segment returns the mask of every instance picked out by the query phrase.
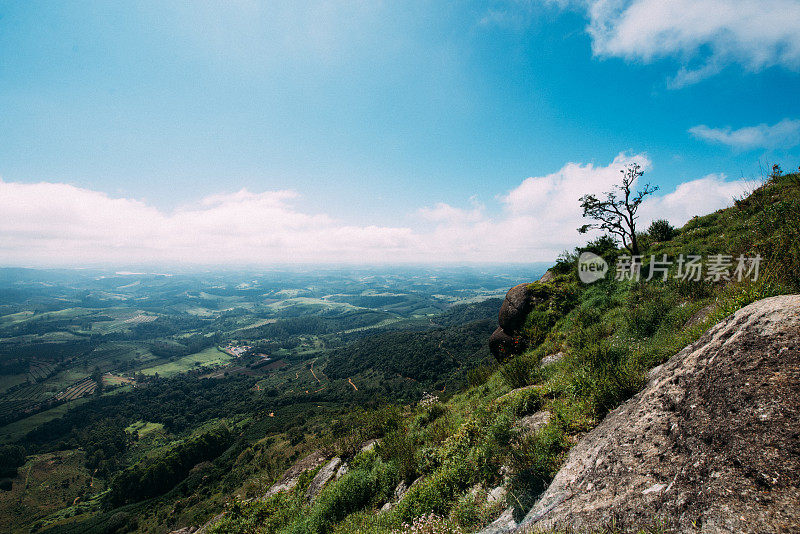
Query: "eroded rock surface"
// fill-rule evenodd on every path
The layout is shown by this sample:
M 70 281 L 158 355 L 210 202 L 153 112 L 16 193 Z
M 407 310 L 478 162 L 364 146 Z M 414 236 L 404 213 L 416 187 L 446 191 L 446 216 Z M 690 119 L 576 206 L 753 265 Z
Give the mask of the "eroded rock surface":
M 266 499 L 274 495 L 283 491 L 287 491 L 292 489 L 297 485 L 300 475 L 304 472 L 315 468 L 325 463 L 326 459 L 322 452 L 317 451 L 307 456 L 290 467 L 272 487 L 267 492 L 261 499 Z
M 333 479 L 342 463 L 341 458 L 335 457 L 327 463 L 320 469 L 312 480 L 306 492 L 306 498 L 311 501 L 316 498 L 316 497 L 327 483 L 332 479 Z
M 551 421 L 551 412 L 543 410 L 530 415 L 524 416 L 514 425 L 526 433 L 534 434 L 546 426 Z
M 624 527 L 663 521 L 670 532 L 800 532 L 800 296 L 773 297 L 749 305 L 711 329 L 700 339 L 651 372 L 645 389 L 613 412 L 575 446 L 548 489 L 521 524 L 539 529 L 553 527 L 591 528 L 614 520 Z

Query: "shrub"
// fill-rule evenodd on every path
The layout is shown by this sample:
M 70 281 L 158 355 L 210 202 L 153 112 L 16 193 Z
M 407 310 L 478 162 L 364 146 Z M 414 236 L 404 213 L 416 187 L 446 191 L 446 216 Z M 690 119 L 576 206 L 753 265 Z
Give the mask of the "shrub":
M 756 247 L 774 276 L 779 280 L 792 282 L 797 280 L 797 274 L 800 269 L 800 199 L 796 194 L 789 193 L 787 198 L 777 200 L 773 202 L 758 214 L 755 219 L 758 240 Z
M 668 283 L 680 296 L 691 300 L 696 301 L 710 297 L 714 292 L 714 286 L 711 282 L 703 280 L 697 281 L 670 278 Z
M 463 478 L 464 473 L 453 467 L 439 469 L 429 477 L 410 489 L 397 506 L 396 513 L 400 520 L 407 522 L 429 513 L 441 515 L 446 514 L 456 496 L 465 485 Z
M 291 520 L 299 503 L 292 501 L 288 494 L 280 493 L 265 501 L 259 502 L 245 503 L 236 499 L 227 507 L 224 517 L 209 529 L 209 534 L 254 534 L 262 532 L 273 532 L 285 525 Z
M 467 384 L 471 387 L 476 387 L 485 384 L 495 371 L 495 366 L 484 364 L 467 371 L 466 380 L 467 378 Z
M 331 531 L 334 524 L 348 515 L 361 509 L 371 503 L 383 502 L 389 499 L 397 481 L 396 469 L 389 464 L 378 461 L 374 463 L 371 469 L 361 468 L 351 470 L 335 483 L 325 488 L 319 496 L 308 516 L 308 528 L 313 533 L 325 533 Z
M 461 534 L 462 531 L 442 517 L 434 514 L 426 514 L 402 525 L 401 529 L 392 531 L 392 534 Z
M 497 406 L 499 410 L 506 410 L 516 417 L 521 417 L 535 412 L 541 408 L 543 401 L 541 393 L 537 388 L 529 388 L 507 394 L 499 400 Z
M 539 432 L 532 434 L 522 434 L 517 438 L 511 451 L 511 463 L 513 475 L 511 481 L 509 492 L 517 514 L 527 512 L 541 493 L 554 477 L 561 463 L 561 454 L 569 448 L 566 437 L 560 426 L 556 422 L 552 422 Z
M 457 525 L 472 532 L 480 528 L 489 523 L 497 517 L 505 506 L 504 499 L 492 504 L 487 502 L 487 494 L 486 490 L 478 487 L 477 491 L 471 490 L 460 497 L 453 506 L 449 515 L 450 520 Z
M 772 282 L 767 277 L 763 277 L 756 281 L 745 280 L 741 283 L 733 284 L 725 288 L 719 295 L 717 299 L 717 308 L 713 316 L 714 320 L 720 320 L 734 313 L 740 309 L 758 300 L 765 298 L 790 292 L 780 284 Z
M 539 368 L 530 356 L 524 354 L 515 357 L 506 362 L 500 369 L 501 375 L 506 383 L 513 389 L 520 388 L 529 385 L 531 382 L 534 370 Z
M 17 468 L 21 466 L 25 463 L 26 457 L 25 449 L 18 445 L 2 445 L 0 448 L 0 478 L 9 477 L 14 478 L 17 474 Z
M 473 529 L 481 526 L 484 522 L 482 511 L 482 504 L 486 499 L 486 491 L 470 491 L 461 497 L 457 501 L 450 512 L 449 517 L 460 526 Z
M 543 310 L 533 310 L 528 315 L 522 330 L 523 335 L 528 339 L 530 347 L 535 347 L 542 343 L 560 315 L 556 311 L 549 309 Z
M 659 242 L 669 241 L 677 234 L 677 230 L 665 219 L 660 219 L 652 222 L 648 228 L 647 233 L 654 241 Z
M 404 480 L 408 483 L 412 482 L 419 474 L 419 466 L 416 455 L 417 445 L 412 436 L 405 428 L 400 428 L 392 432 L 383 438 L 377 447 L 378 455 L 385 461 L 390 461 L 394 460 L 397 464 L 398 471 L 400 479 Z
M 446 413 L 446 408 L 442 404 L 437 402 L 429 407 L 422 413 L 418 419 L 420 426 L 426 426 L 431 423 L 435 421 L 440 417 Z

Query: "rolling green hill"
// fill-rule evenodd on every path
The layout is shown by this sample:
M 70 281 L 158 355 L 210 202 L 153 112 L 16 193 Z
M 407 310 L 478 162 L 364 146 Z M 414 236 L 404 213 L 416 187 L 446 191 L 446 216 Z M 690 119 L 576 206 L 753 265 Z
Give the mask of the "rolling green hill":
M 0 493 L 0 516 L 28 510 L 30 519 L 13 523 L 12 532 L 70 533 L 157 532 L 203 524 L 223 511 L 225 516 L 208 525 L 211 533 L 406 533 L 414 522 L 431 532 L 470 532 L 492 521 L 508 506 L 522 516 L 553 477 L 572 446 L 614 408 L 641 389 L 648 371 L 693 341 L 716 322 L 757 299 L 800 290 L 800 176 L 775 174 L 756 190 L 727 209 L 692 219 L 679 230 L 657 225 L 640 235 L 645 279 L 662 256 L 719 255 L 761 257 L 759 278 L 691 280 L 677 278 L 679 266 L 673 263 L 665 279 L 631 280 L 611 276 L 590 285 L 579 282 L 577 260 L 583 251 L 602 255 L 613 271 L 623 250 L 607 239 L 596 239 L 560 257 L 545 280 L 527 285 L 533 303 L 516 335 L 521 350 L 499 363 L 489 356 L 488 339 L 497 322 L 501 294 L 519 281 L 507 277 L 501 290 L 463 274 L 437 286 L 438 274 L 401 291 L 395 276 L 386 276 L 369 293 L 362 289 L 363 277 L 354 276 L 335 284 L 306 273 L 294 288 L 273 279 L 248 286 L 244 294 L 219 280 L 201 284 L 148 278 L 135 285 L 104 280 L 88 294 L 76 296 L 92 306 L 68 306 L 82 311 L 36 319 L 43 310 L 27 310 L 20 293 L 8 294 L 0 327 L 22 348 L 34 342 L 15 329 L 31 321 L 82 337 L 83 349 L 74 353 L 53 344 L 53 368 L 31 364 L 34 354 L 11 352 L 3 361 L 10 373 L 24 372 L 36 378 L 8 389 L 45 385 L 65 368 L 87 373 L 124 366 L 137 384 L 81 398 L 81 402 L 14 434 L 13 445 L 25 447 L 28 463 L 20 465 L 14 448 L 5 452 L 13 491 Z M 65 487 L 52 494 L 65 501 L 58 506 L 18 505 L 26 467 L 71 451 L 81 451 L 64 463 Z M 348 465 L 310 502 L 306 494 L 318 467 L 299 475 L 295 488 L 260 500 L 289 467 L 312 454 L 340 459 Z M 216 351 L 215 346 L 249 346 L 241 355 L 215 367 L 195 366 L 191 355 Z M 91 333 L 91 317 L 107 326 L 150 314 L 160 317 L 128 328 L 104 328 L 102 333 Z M 122 290 L 136 294 L 135 313 L 104 301 Z M 394 494 L 401 484 L 412 486 L 400 500 Z M 36 289 L 37 304 L 54 296 Z M 374 438 L 380 441 L 367 452 L 361 446 Z M 458 287 L 473 283 L 470 296 Z M 46 313 L 59 310 L 51 301 Z
M 296 491 L 280 494 L 260 503 L 236 503 L 210 531 L 216 533 L 348 533 L 403 532 L 415 527 L 426 532 L 466 532 L 492 521 L 508 503 L 523 515 L 551 479 L 573 444 L 614 408 L 641 388 L 648 370 L 692 342 L 714 323 L 758 298 L 800 291 L 800 175 L 774 175 L 762 186 L 727 209 L 694 219 L 668 237 L 644 233 L 640 236 L 645 250 L 644 279 L 653 267 L 651 257 L 699 254 L 762 257 L 758 279 L 688 281 L 675 278 L 678 266 L 673 265 L 665 281 L 606 280 L 587 286 L 577 280 L 577 258 L 586 249 L 602 255 L 614 266 L 621 250 L 601 239 L 560 258 L 549 281 L 533 283 L 529 289 L 537 298 L 520 332 L 527 349 L 454 396 L 397 408 L 387 407 L 360 416 L 335 437 L 338 444 L 374 437 L 382 439 L 374 452 L 351 455 L 351 474 L 331 483 L 311 505 L 303 497 L 303 478 Z M 408 365 L 402 354 L 387 354 L 376 346 L 364 345 L 362 351 L 371 354 L 376 366 L 383 354 L 387 365 Z M 399 503 L 381 512 L 399 481 L 418 481 Z M 519 431 L 519 418 L 533 413 L 549 415 L 536 432 Z M 508 494 L 500 505 L 486 500 L 486 492 L 499 484 L 507 485 Z M 501 466 L 511 466 L 511 478 L 504 482 Z M 641 525 L 643 531 L 658 532 L 658 526 Z M 349 449 L 333 445 L 333 451 L 346 454 Z M 357 363 L 343 359 L 344 370 Z

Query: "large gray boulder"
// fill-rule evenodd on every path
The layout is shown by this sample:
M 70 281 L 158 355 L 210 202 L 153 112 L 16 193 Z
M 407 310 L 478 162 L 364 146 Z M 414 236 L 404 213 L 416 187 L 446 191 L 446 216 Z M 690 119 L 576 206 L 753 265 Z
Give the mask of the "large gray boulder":
M 489 343 L 490 351 L 498 361 L 503 361 L 515 354 L 522 352 L 525 348 L 524 342 L 521 337 L 519 332 L 533 306 L 534 301 L 530 291 L 528 283 L 523 283 L 512 288 L 508 291 L 499 311 L 498 321 L 499 325 L 490 338 Z
M 769 298 L 753 303 L 716 325 L 700 339 L 651 372 L 645 390 L 611 413 L 573 448 L 559 473 L 520 525 L 532 529 L 563 528 L 588 529 L 614 521 L 623 529 L 662 521 L 667 532 L 800 532 L 800 302 L 800 295 Z
M 508 291 L 500 309 L 498 322 L 500 327 L 508 333 L 514 332 L 523 326 L 526 318 L 531 309 L 531 304 L 532 300 L 528 287 L 529 283 L 523 283 L 512 288 Z
M 506 357 L 514 352 L 516 344 L 514 338 L 507 333 L 505 331 L 502 327 L 498 327 L 489 338 L 489 347 L 491 352 L 499 361 L 503 361 Z

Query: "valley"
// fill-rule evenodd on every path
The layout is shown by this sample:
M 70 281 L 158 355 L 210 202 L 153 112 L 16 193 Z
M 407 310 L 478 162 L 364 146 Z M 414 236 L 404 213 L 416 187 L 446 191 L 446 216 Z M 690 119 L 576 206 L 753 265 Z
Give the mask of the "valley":
M 225 427 L 224 447 L 229 448 L 231 429 L 247 435 L 240 448 L 264 433 L 289 432 L 289 447 L 323 431 L 332 419 L 354 410 L 419 399 L 425 391 L 455 391 L 468 382 L 470 370 L 493 363 L 485 344 L 506 287 L 544 271 L 540 265 L 504 268 L 334 269 L 299 269 L 275 272 L 143 274 L 94 270 L 0 269 L 0 443 L 5 457 L 22 448 L 28 460 L 8 468 L 0 501 L 3 529 L 24 533 L 101 514 L 113 480 L 145 458 L 158 458 L 173 449 Z M 61 488 L 54 501 L 35 476 L 46 462 Z M 225 484 L 246 484 L 247 474 L 237 473 L 221 477 Z

